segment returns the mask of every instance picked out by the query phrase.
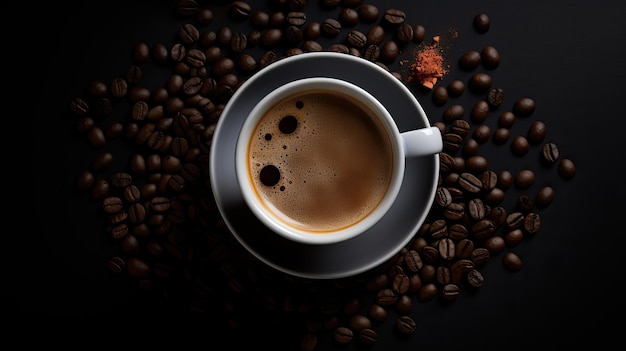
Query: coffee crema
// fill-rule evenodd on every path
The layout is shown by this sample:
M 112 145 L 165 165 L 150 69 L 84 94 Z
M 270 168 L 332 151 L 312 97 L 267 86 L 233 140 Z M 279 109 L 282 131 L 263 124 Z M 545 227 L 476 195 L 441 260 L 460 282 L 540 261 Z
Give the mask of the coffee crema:
M 262 203 L 280 220 L 297 229 L 318 233 L 330 232 L 346 228 L 360 221 L 375 209 L 386 194 L 392 177 L 393 153 L 390 139 L 385 128 L 373 111 L 348 95 L 325 91 L 308 91 L 289 96 L 272 106 L 260 119 L 255 128 L 248 146 L 249 179 Z

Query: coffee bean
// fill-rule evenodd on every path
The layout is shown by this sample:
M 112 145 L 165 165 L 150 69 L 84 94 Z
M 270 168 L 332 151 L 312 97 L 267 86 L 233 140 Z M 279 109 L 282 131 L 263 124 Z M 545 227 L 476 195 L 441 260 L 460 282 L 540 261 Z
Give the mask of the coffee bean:
M 498 121 L 498 126 L 502 128 L 508 128 L 512 127 L 516 120 L 516 119 L 515 115 L 511 112 L 509 111 L 505 111 L 499 116 Z
M 510 130 L 507 128 L 500 127 L 495 130 L 493 134 L 493 140 L 495 143 L 500 145 L 505 143 L 509 140 L 510 136 Z
M 340 33 L 342 29 L 342 25 L 341 24 L 338 20 L 331 18 L 326 18 L 321 24 L 321 32 L 326 35 L 330 37 L 332 37 L 336 36 Z
M 186 22 L 179 30 L 178 35 L 182 42 L 188 45 L 194 43 L 199 39 L 200 33 L 197 27 L 196 28 L 193 24 L 187 23 Z M 147 46 L 146 48 L 146 56 L 147 54 Z
M 416 329 L 416 324 L 414 320 L 410 317 L 406 315 L 398 317 L 398 318 L 396 322 L 396 326 L 399 331 L 403 334 L 408 335 L 413 333 Z
M 113 256 L 107 261 L 107 265 L 108 269 L 115 273 L 120 273 L 124 271 L 126 266 L 125 262 L 122 258 L 117 256 Z
M 554 198 L 554 190 L 552 187 L 548 186 L 542 186 L 544 187 L 540 188 L 535 197 L 535 203 L 538 207 L 543 208 L 549 206 L 552 202 Z
M 574 163 L 571 159 L 567 158 L 562 158 L 564 159 L 561 159 L 558 166 L 559 174 L 565 179 L 569 179 L 573 178 L 576 172 L 576 167 Z
M 515 155 L 520 156 L 522 156 L 526 154 L 529 150 L 529 143 L 525 136 L 518 135 L 513 138 L 511 144 L 511 149 Z
M 508 252 L 503 255 L 503 262 L 506 268 L 512 271 L 519 271 L 522 267 L 522 261 L 520 257 L 516 254 L 513 252 Z
M 545 162 L 549 164 L 553 164 L 554 163 L 558 160 L 560 155 L 558 147 L 555 143 L 549 142 L 545 144 L 544 143 L 542 150 L 542 160 Z
M 369 44 L 376 45 L 381 44 L 385 37 L 385 30 L 382 26 L 378 25 L 374 25 L 366 32 L 367 42 Z
M 335 341 L 341 344 L 346 344 L 352 341 L 353 337 L 353 331 L 346 327 L 339 327 L 334 330 L 333 334 L 334 338 Z
M 471 193 L 479 193 L 482 188 L 482 181 L 473 174 L 466 172 L 460 173 L 459 184 L 465 191 Z
M 444 111 L 442 116 L 445 122 L 451 122 L 455 120 L 463 118 L 465 111 L 464 107 L 460 104 L 453 104 L 444 110 Z
M 490 28 L 490 19 L 488 15 L 484 13 L 479 13 L 474 17 L 473 22 L 473 27 L 477 32 L 482 34 L 487 32 Z
M 524 217 L 523 213 L 517 211 L 507 215 L 505 222 L 506 226 L 508 230 L 512 230 L 517 229 L 521 227 L 524 221 Z
M 527 117 L 533 114 L 535 110 L 536 106 L 535 100 L 529 97 L 523 97 L 516 100 L 513 106 L 513 112 L 516 116 L 523 117 Z
M 539 143 L 543 141 L 545 137 L 547 132 L 547 128 L 546 124 L 542 121 L 536 120 L 538 121 L 533 121 L 533 122 L 529 128 L 527 134 L 527 138 L 531 143 L 535 143 L 535 144 Z
M 446 104 L 449 96 L 448 91 L 445 86 L 438 86 L 433 89 L 432 94 L 432 100 L 434 104 L 438 106 L 442 106 Z
M 494 46 L 488 45 L 482 48 L 481 55 L 481 62 L 484 67 L 488 69 L 494 69 L 498 67 L 501 59 L 498 51 Z
M 468 85 L 471 91 L 477 94 L 481 94 L 487 92 L 491 87 L 493 82 L 492 77 L 487 73 L 483 72 L 479 72 L 472 75 L 469 80 Z
M 399 9 L 392 8 L 386 10 L 383 16 L 383 22 L 389 25 L 396 26 L 404 23 L 406 16 L 405 12 Z
M 503 89 L 499 88 L 491 88 L 488 92 L 487 97 L 487 101 L 489 105 L 492 109 L 495 109 L 501 105 L 504 100 L 504 93 Z
M 524 237 L 523 233 L 521 229 L 515 229 L 513 230 L 507 231 L 504 235 L 504 239 L 507 245 L 510 246 L 515 246 L 521 242 L 523 242 L 522 241 Z
M 528 169 L 524 169 L 519 171 L 515 177 L 514 183 L 517 187 L 521 189 L 525 189 L 529 187 L 534 184 L 535 180 L 535 174 L 532 170 Z
M 483 240 L 489 238 L 495 232 L 496 228 L 495 223 L 490 219 L 483 219 L 474 223 L 471 228 L 471 232 L 476 239 Z
M 380 15 L 380 13 L 379 8 L 372 4 L 363 4 L 357 8 L 357 12 L 359 17 L 362 22 L 367 23 L 373 23 L 377 21 Z
M 477 123 L 481 123 L 485 121 L 487 118 L 490 111 L 490 108 L 488 103 L 484 100 L 479 100 L 473 105 L 470 116 L 472 121 Z
M 475 50 L 471 50 L 466 52 L 459 58 L 459 66 L 463 69 L 468 71 L 477 68 L 478 66 L 481 62 L 481 53 Z

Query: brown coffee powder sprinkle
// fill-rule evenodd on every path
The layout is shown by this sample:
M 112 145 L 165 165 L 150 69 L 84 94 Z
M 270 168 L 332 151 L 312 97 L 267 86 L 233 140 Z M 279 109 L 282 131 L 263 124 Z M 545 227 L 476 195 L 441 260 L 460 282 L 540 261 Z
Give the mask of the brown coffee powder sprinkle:
M 439 36 L 434 36 L 431 44 L 422 46 L 417 49 L 414 58 L 409 67 L 409 74 L 407 78 L 407 82 L 417 81 L 422 86 L 427 89 L 432 89 L 440 79 L 444 77 L 449 71 L 450 67 L 445 58 L 445 49 L 441 44 Z

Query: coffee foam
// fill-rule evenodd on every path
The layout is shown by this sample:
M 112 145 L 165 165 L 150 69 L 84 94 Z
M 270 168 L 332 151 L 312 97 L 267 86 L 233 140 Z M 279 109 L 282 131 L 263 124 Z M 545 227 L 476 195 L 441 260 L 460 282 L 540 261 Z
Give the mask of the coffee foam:
M 290 97 L 277 103 L 257 124 L 248 150 L 250 173 L 250 179 L 263 203 L 280 219 L 295 227 L 314 232 L 324 232 L 344 228 L 361 220 L 377 206 L 387 190 L 391 178 L 393 158 L 389 139 L 375 118 L 370 117 L 373 113 L 350 97 L 324 92 L 310 92 Z M 277 184 L 264 185 L 259 175 L 266 165 L 275 165 L 281 173 Z M 279 126 L 281 119 L 286 116 L 297 117 L 298 123 L 294 131 L 286 134 L 280 131 Z M 298 108 L 298 102 L 302 102 L 304 107 Z

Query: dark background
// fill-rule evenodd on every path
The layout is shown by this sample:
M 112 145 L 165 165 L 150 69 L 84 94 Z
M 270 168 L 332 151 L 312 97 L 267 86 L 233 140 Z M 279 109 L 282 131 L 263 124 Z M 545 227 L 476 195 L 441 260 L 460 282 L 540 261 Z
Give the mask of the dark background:
M 623 132 L 626 128 L 623 92 L 626 70 L 625 24 L 626 4 L 621 1 L 370 1 L 382 10 L 395 7 L 406 11 L 408 23 L 425 25 L 428 38 L 454 30 L 460 34 L 448 47 L 452 71 L 440 84 L 458 78 L 467 81 L 469 74 L 458 69 L 456 62 L 461 53 L 493 44 L 503 56 L 500 66 L 491 72 L 495 86 L 503 88 L 507 96 L 500 110 L 510 108 L 517 97 L 530 96 L 538 102 L 534 115 L 515 124 L 511 134 L 524 134 L 532 120 L 543 120 L 548 126 L 547 140 L 558 144 L 562 157 L 573 159 L 578 171 L 572 180 L 563 180 L 554 167 L 540 167 L 537 158 L 539 147 L 533 145 L 527 157 L 515 157 L 506 146 L 487 145 L 481 148 L 494 170 L 531 168 L 537 171 L 537 182 L 531 190 L 550 184 L 557 193 L 553 203 L 541 212 L 543 226 L 537 236 L 515 248 L 525 265 L 517 274 L 507 271 L 495 256 L 482 271 L 487 281 L 477 294 L 465 294 L 449 306 L 434 302 L 414 303 L 412 314 L 419 327 L 410 338 L 398 338 L 393 332 L 393 317 L 379 327 L 380 340 L 371 350 L 408 349 L 414 350 L 481 349 L 528 349 L 534 347 L 603 346 L 619 339 L 624 304 L 621 289 L 624 277 L 623 250 L 624 182 L 618 168 L 622 163 Z M 126 72 L 133 45 L 138 41 L 171 43 L 183 19 L 173 15 L 169 1 L 120 1 L 48 2 L 2 11 L 23 19 L 19 25 L 5 28 L 6 75 L 14 79 L 6 104 L 28 98 L 19 112 L 10 112 L 2 118 L 32 131 L 32 136 L 19 147 L 31 149 L 30 178 L 16 198 L 20 209 L 15 216 L 19 226 L 2 234 L 16 244 L 4 247 L 8 259 L 5 308 L 18 320 L 39 320 L 49 317 L 72 317 L 76 320 L 119 320 L 123 322 L 148 318 L 162 326 L 191 322 L 204 327 L 202 333 L 189 335 L 211 345 L 229 340 L 254 340 L 259 347 L 299 349 L 300 325 L 286 331 L 259 316 L 259 325 L 237 336 L 226 329 L 222 311 L 198 315 L 187 312 L 176 303 L 142 291 L 133 279 L 107 271 L 105 261 L 119 248 L 107 240 L 93 200 L 72 190 L 75 175 L 88 165 L 95 152 L 76 133 L 67 106 L 73 97 L 82 95 L 91 79 L 107 81 Z M 411 86 L 432 121 L 440 120 L 443 108 L 432 105 L 430 95 Z M 472 18 L 481 11 L 491 17 L 491 29 L 483 35 L 472 30 Z M 337 14 L 320 10 L 315 0 L 309 0 L 306 8 L 309 18 L 323 19 Z M 225 20 L 219 2 L 199 2 L 215 8 L 214 28 Z M 340 349 L 326 337 L 321 337 L 317 349 Z M 400 72 L 399 59 L 412 57 L 407 51 L 389 67 Z M 255 9 L 267 7 L 265 0 L 249 1 Z M 476 99 L 467 93 L 457 99 L 461 103 Z M 344 349 L 362 349 L 355 342 Z M 30 35 L 21 26 L 35 30 Z M 14 133 L 5 130 L 6 139 Z

